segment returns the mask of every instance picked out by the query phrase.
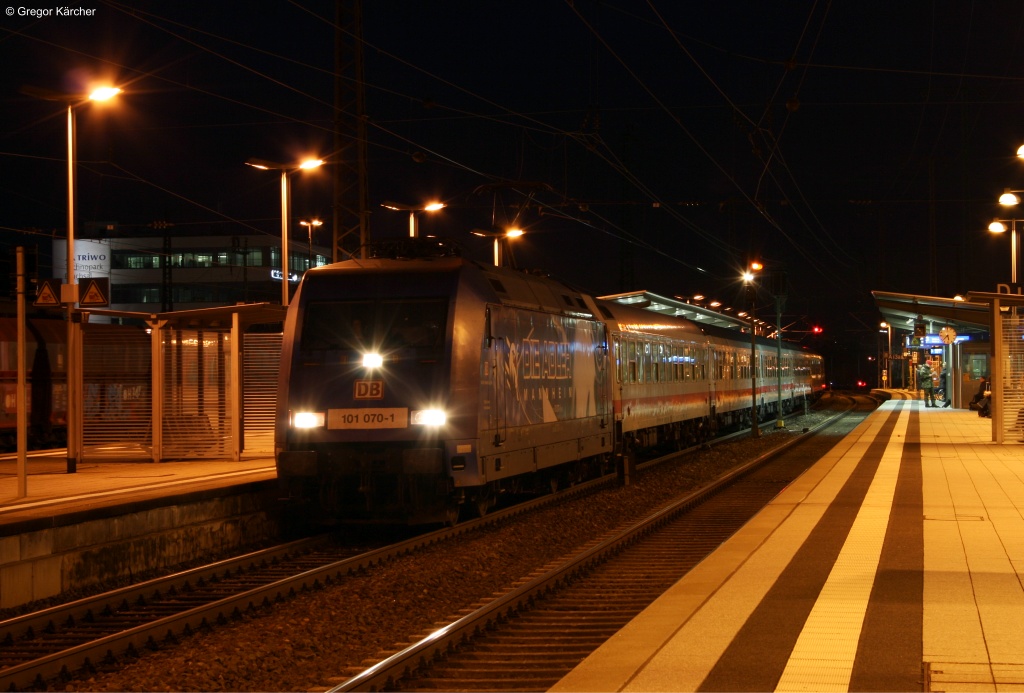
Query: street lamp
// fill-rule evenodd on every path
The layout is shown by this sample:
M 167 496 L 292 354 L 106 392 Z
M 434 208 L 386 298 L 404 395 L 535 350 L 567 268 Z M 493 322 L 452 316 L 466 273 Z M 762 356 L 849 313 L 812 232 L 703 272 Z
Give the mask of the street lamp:
M 756 286 L 754 282 L 757 272 L 764 268 L 760 262 L 752 261 L 743 275 L 743 281 L 747 288 L 747 293 L 750 304 L 749 316 L 750 320 L 751 344 L 751 351 L 750 364 L 752 397 L 751 410 L 751 433 L 753 437 L 760 437 L 757 413 L 757 380 L 756 357 L 756 336 L 755 332 L 756 320 L 755 312 L 756 296 Z
M 314 219 L 310 220 L 300 220 L 300 225 L 307 227 L 308 235 L 308 269 L 312 269 L 313 265 L 312 244 L 312 237 L 313 229 L 322 225 L 324 223 L 319 219 Z
M 879 326 L 887 331 L 887 346 L 885 362 L 885 369 L 883 373 L 890 384 L 894 386 L 894 379 L 892 376 L 892 358 L 891 354 L 892 340 L 892 325 L 885 321 L 882 321 Z
M 422 206 L 413 206 L 391 201 L 385 201 L 380 204 L 385 208 L 397 211 L 405 211 L 409 212 L 409 238 L 416 238 L 419 236 L 418 229 L 418 221 L 416 215 L 421 212 L 433 212 L 444 208 L 446 205 L 440 202 L 432 202 Z
M 1009 229 L 1011 233 L 1011 281 L 1015 286 L 1017 279 L 1017 258 L 1018 254 L 1017 247 L 1016 219 L 1007 220 L 1010 225 Z M 1002 220 L 994 220 L 988 227 L 988 231 L 995 233 L 1004 233 L 1007 229 L 1006 223 Z
M 75 473 L 81 448 L 82 416 L 80 377 L 81 379 L 79 329 L 75 317 L 75 305 L 78 299 L 75 271 L 75 192 L 76 138 L 75 109 L 92 101 L 103 102 L 108 101 L 121 92 L 120 88 L 107 86 L 93 89 L 88 95 L 69 95 L 29 86 L 20 89 L 27 95 L 49 101 L 58 101 L 66 103 L 68 196 L 67 218 L 66 265 L 66 289 L 62 288 L 61 301 L 66 303 L 68 328 L 66 373 L 68 402 L 67 411 L 67 441 L 66 464 L 68 473 Z
M 323 160 L 317 159 L 307 159 L 295 164 L 283 164 L 252 158 L 244 162 L 248 165 L 261 170 L 276 170 L 281 172 L 282 239 L 282 306 L 287 308 L 289 300 L 289 264 L 288 260 L 290 201 L 288 174 L 295 171 L 317 168 L 324 164 Z
M 524 235 L 525 231 L 518 228 L 512 228 L 501 232 L 485 231 L 481 229 L 476 229 L 471 232 L 472 235 L 489 238 L 493 238 L 493 260 L 496 267 L 502 266 L 502 262 L 501 245 L 503 240 L 517 238 Z
M 1016 231 L 1016 219 L 1009 219 L 1011 235 L 1011 281 L 1015 286 L 1017 282 L 1017 272 L 1018 250 Z M 1007 189 L 1003 193 L 999 198 L 999 204 L 1006 207 L 1012 207 L 1018 205 L 1020 201 L 1019 197 L 1014 193 L 1021 192 Z M 989 225 L 988 229 L 994 233 L 1001 233 L 1006 232 L 1007 228 L 1003 220 L 995 220 Z

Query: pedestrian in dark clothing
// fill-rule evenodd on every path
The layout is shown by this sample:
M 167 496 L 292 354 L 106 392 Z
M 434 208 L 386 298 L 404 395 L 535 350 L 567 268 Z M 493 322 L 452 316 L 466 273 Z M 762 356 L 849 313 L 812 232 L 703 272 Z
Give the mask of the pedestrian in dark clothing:
M 918 386 L 923 392 L 926 407 L 935 407 L 934 386 L 932 375 L 931 367 L 925 363 L 918 366 Z
M 948 386 L 949 382 L 949 370 L 944 368 L 941 374 L 940 379 L 944 402 L 943 408 L 947 408 L 951 406 L 951 393 Z
M 980 417 L 987 417 L 991 416 L 991 386 L 986 377 L 982 376 L 977 394 L 976 394 L 972 403 L 972 407 L 977 409 Z

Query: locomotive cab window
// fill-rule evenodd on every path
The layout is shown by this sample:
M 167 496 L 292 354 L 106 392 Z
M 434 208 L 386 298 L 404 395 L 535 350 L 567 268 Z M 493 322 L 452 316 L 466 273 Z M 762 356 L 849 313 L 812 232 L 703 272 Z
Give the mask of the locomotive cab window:
M 419 355 L 438 352 L 444 347 L 448 299 L 416 299 L 310 302 L 304 311 L 300 347 L 303 352 L 385 350 L 400 353 L 404 349 L 414 350 Z

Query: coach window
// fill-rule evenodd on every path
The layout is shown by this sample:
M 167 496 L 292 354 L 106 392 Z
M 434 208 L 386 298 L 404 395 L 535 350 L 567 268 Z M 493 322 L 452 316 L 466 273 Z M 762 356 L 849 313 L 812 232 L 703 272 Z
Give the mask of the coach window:
M 628 378 L 628 382 L 633 383 L 637 382 L 638 376 L 638 368 L 636 344 L 634 340 L 629 340 L 628 345 L 628 365 L 629 371 Z

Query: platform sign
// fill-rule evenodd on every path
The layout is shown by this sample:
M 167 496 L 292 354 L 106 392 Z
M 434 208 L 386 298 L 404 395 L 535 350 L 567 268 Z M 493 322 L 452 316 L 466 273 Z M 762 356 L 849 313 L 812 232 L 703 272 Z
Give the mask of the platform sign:
M 95 278 L 86 278 L 81 281 L 82 292 L 80 295 L 79 304 L 83 307 L 105 307 L 109 306 L 109 278 L 105 277 L 97 277 Z
M 33 301 L 33 306 L 45 308 L 50 307 L 61 307 L 60 297 L 62 280 L 52 278 L 50 279 L 41 279 L 36 297 Z

